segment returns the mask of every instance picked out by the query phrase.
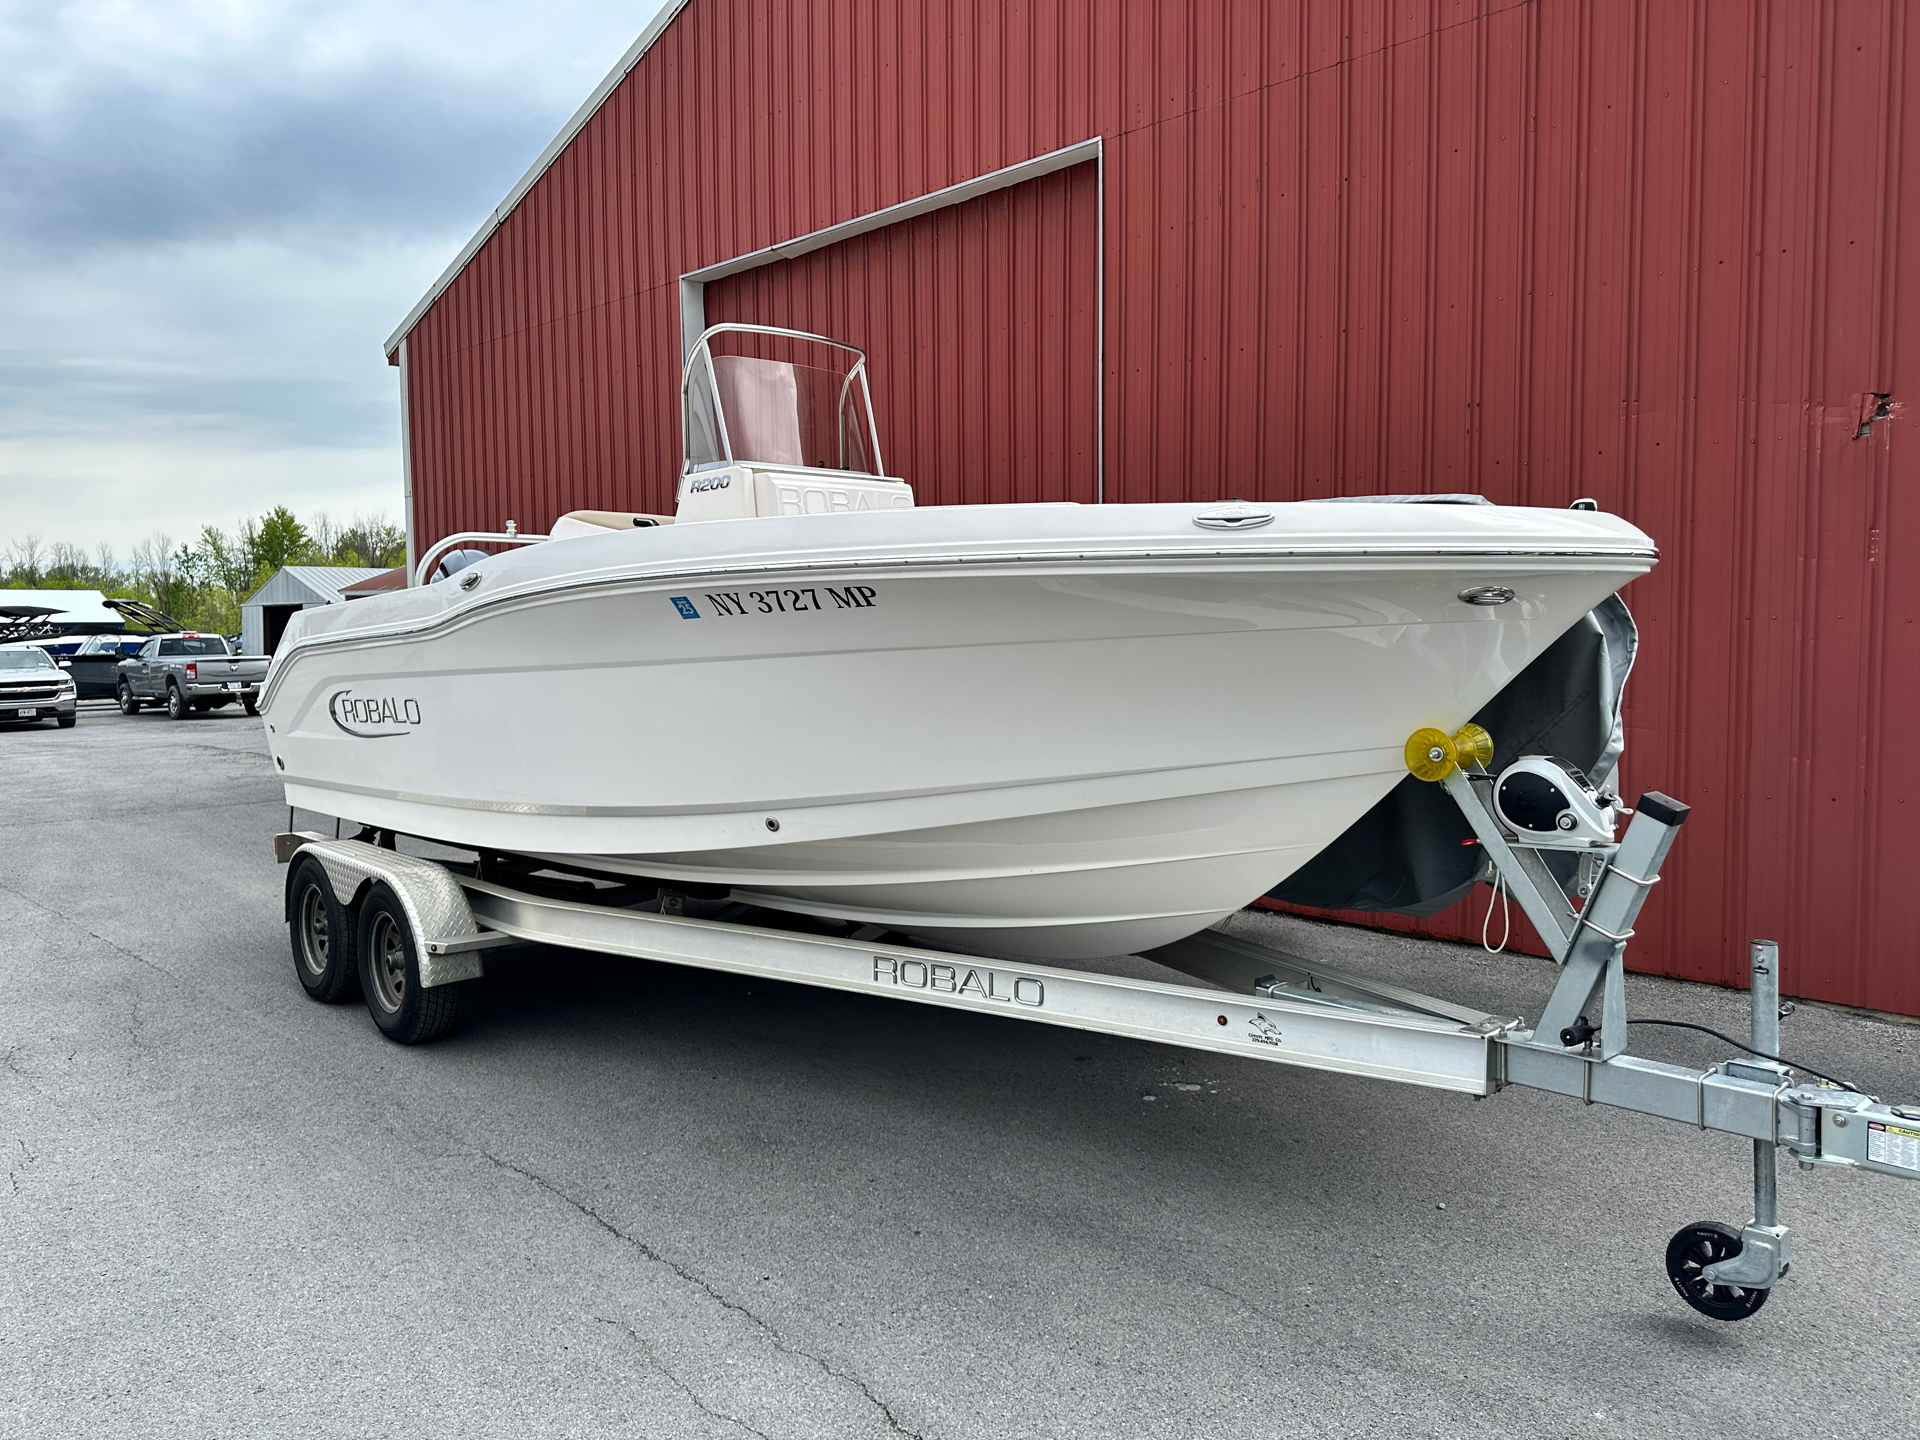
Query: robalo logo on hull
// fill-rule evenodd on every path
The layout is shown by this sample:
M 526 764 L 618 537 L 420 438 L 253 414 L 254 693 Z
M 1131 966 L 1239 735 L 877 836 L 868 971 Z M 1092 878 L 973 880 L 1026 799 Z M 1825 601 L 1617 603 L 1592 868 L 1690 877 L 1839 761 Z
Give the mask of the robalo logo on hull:
M 406 735 L 421 724 L 421 710 L 417 701 L 409 697 L 361 695 L 344 688 L 330 696 L 328 703 L 329 714 L 338 728 L 347 734 L 362 738 L 387 738 Z

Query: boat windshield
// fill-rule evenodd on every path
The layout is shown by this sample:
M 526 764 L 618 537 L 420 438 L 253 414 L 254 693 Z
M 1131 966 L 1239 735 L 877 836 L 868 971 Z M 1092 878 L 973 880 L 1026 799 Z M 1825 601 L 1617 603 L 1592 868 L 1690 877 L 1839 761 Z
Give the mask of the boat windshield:
M 696 470 L 741 462 L 883 475 L 865 376 L 864 355 L 855 348 L 804 333 L 753 326 L 716 326 L 704 334 L 689 358 L 684 383 L 685 469 Z

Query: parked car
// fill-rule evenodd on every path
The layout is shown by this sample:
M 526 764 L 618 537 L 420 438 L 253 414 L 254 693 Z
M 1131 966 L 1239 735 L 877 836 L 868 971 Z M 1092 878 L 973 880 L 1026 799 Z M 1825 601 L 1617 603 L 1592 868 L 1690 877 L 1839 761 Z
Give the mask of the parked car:
M 0 722 L 36 722 L 45 718 L 54 718 L 60 728 L 71 728 L 77 721 L 77 695 L 75 683 L 65 669 L 42 649 L 30 646 L 0 651 Z
M 145 637 L 109 633 L 86 637 L 68 657 L 68 666 L 81 699 L 116 699 L 120 661 L 137 653 Z
M 269 664 L 269 657 L 236 655 L 223 636 L 183 632 L 149 638 L 134 657 L 119 661 L 116 694 L 122 712 L 132 716 L 148 703 L 164 706 L 169 717 L 178 720 L 238 702 L 251 714 L 257 714 L 258 693 Z

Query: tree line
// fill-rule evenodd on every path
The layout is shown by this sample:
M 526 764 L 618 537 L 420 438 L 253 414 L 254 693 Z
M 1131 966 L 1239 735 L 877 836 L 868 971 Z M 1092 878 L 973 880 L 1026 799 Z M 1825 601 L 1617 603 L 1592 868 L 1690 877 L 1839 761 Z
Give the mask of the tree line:
M 46 542 L 35 534 L 10 542 L 0 560 L 0 589 L 97 589 L 109 597 L 139 600 L 168 614 L 188 628 L 231 635 L 240 629 L 240 606 L 281 567 L 291 564 L 392 568 L 405 562 L 405 532 L 379 512 L 340 524 L 321 511 L 302 521 L 283 505 L 263 515 L 242 519 L 231 533 L 207 524 L 193 543 L 179 544 L 162 532 L 141 541 L 124 561 L 105 543 L 91 551 L 64 541 Z

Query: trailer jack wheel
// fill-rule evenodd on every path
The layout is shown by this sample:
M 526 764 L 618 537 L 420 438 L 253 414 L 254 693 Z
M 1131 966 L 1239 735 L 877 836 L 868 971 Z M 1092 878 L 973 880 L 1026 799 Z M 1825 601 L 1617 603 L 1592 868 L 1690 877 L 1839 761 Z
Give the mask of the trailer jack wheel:
M 1732 1322 L 1752 1316 L 1765 1302 L 1771 1290 L 1710 1282 L 1703 1273 L 1707 1266 L 1736 1257 L 1744 1247 L 1740 1231 L 1719 1222 L 1703 1221 L 1686 1225 L 1672 1237 L 1665 1254 L 1669 1278 L 1682 1299 L 1694 1309 L 1714 1319 Z

